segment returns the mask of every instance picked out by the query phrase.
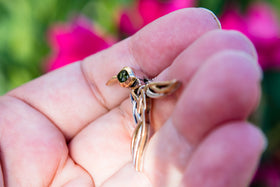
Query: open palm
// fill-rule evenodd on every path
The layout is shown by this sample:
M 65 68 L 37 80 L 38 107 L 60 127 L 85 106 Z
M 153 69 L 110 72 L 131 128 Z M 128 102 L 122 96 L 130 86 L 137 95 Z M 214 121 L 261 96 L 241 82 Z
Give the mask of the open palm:
M 257 105 L 260 96 L 259 83 L 261 75 L 257 62 L 256 52 L 249 40 L 239 33 L 221 30 L 217 19 L 208 10 L 192 8 L 174 12 L 152 23 L 133 36 L 111 47 L 80 62 L 75 63 L 45 75 L 12 91 L 0 98 L 0 138 L 2 177 L 2 185 L 9 186 L 129 186 L 146 186 L 187 186 L 191 187 L 206 186 L 212 187 L 237 186 L 247 186 L 252 178 L 265 142 L 261 132 L 245 120 Z M 133 127 L 132 107 L 129 97 L 129 90 L 116 85 L 109 87 L 105 85 L 110 78 L 121 70 L 125 65 L 133 68 L 139 77 L 149 77 L 159 81 L 175 79 L 182 81 L 182 85 L 176 93 L 163 99 L 154 100 L 152 112 L 152 125 L 155 132 L 146 149 L 143 173 L 137 172 L 133 167 L 130 152 L 130 144 Z

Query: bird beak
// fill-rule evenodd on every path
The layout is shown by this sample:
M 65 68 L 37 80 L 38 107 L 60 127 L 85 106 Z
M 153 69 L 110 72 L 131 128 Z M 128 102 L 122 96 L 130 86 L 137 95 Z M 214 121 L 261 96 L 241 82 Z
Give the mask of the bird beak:
M 109 81 L 107 81 L 106 85 L 109 86 L 114 84 L 118 82 L 117 76 L 113 76 Z

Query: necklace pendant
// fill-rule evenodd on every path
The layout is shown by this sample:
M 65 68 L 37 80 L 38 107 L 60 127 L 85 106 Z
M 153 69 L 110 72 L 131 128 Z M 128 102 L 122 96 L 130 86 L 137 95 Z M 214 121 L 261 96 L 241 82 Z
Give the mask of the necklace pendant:
M 125 66 L 117 75 L 112 77 L 107 83 L 107 86 L 114 82 L 118 81 L 122 87 L 130 88 L 131 90 L 130 98 L 131 98 L 133 108 L 132 109 L 133 116 L 136 126 L 132 136 L 131 145 L 131 150 L 133 165 L 137 171 L 142 171 L 143 167 L 144 152 L 148 142 L 149 141 L 151 124 L 150 123 L 151 99 L 160 98 L 171 94 L 179 88 L 180 82 L 176 80 L 167 81 L 159 82 L 153 82 L 147 79 L 140 79 L 135 76 L 131 68 Z

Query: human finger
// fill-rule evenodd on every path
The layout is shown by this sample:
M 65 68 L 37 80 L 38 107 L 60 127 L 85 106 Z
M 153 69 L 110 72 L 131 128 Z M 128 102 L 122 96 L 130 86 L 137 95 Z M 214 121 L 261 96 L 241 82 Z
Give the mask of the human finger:
M 186 169 L 184 172 L 181 186 L 196 186 L 217 187 L 221 187 L 225 186 L 232 187 L 238 186 L 243 187 L 249 186 L 250 183 L 256 169 L 262 153 L 266 146 L 266 142 L 263 133 L 254 126 L 248 123 L 240 121 L 234 121 L 223 125 L 210 133 L 201 143 L 193 153 Z
M 254 46 L 251 41 L 242 34 L 236 31 L 217 30 L 213 30 L 205 34 L 197 40 L 177 57 L 172 65 L 167 68 L 157 77 L 155 81 L 171 80 L 173 79 L 182 80 L 181 91 L 185 89 L 189 84 L 193 77 L 199 69 L 201 67 L 206 63 L 208 59 L 214 55 L 223 51 L 235 51 L 247 54 L 253 58 L 252 63 L 255 63 L 257 69 L 257 54 Z M 152 112 L 153 120 L 153 125 L 155 129 L 158 129 L 169 117 L 181 93 L 182 92 L 178 91 L 172 97 L 168 97 L 163 99 L 157 100 L 153 103 L 153 108 Z

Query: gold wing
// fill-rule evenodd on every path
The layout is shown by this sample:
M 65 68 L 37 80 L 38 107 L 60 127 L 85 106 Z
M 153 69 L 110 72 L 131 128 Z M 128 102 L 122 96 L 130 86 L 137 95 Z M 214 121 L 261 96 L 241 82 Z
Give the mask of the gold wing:
M 170 80 L 172 81 L 153 82 L 148 83 L 146 86 L 146 93 L 148 97 L 153 98 L 159 98 L 168 95 L 172 94 L 172 93 L 178 89 L 181 84 L 179 81 L 175 80 Z

